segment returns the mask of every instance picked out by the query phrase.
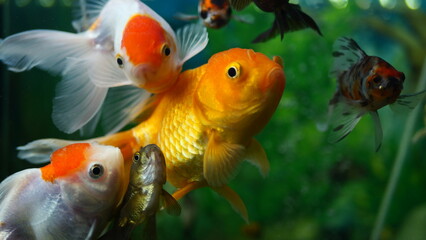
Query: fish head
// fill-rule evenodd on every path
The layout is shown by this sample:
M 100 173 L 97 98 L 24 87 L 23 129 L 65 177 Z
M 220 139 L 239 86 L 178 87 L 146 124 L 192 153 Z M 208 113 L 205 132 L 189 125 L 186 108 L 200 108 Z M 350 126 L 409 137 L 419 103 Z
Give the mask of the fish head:
M 200 1 L 198 9 L 199 16 L 203 23 L 206 27 L 218 29 L 226 25 L 230 20 L 232 14 L 232 10 L 228 1 L 224 0 L 220 1 L 206 0 L 202 0 L 204 1 Z
M 366 80 L 366 84 L 368 91 L 368 95 L 375 101 L 379 102 L 383 102 L 382 106 L 395 102 L 402 90 L 405 77 L 404 73 L 398 71 L 391 65 L 382 59 L 378 57 L 372 57 L 370 60 L 376 62 L 367 76 Z
M 164 91 L 174 84 L 182 68 L 182 64 L 180 60 L 176 42 L 176 37 L 173 32 L 164 28 L 159 21 L 148 15 L 144 15 L 136 14 L 129 20 L 124 29 L 122 38 L 120 51 L 116 55 L 116 61 L 118 66 L 123 69 L 127 77 L 137 86 L 153 93 L 158 93 Z
M 164 155 L 158 146 L 154 144 L 151 144 L 144 147 L 141 147 L 139 151 L 135 153 L 133 157 L 133 161 L 130 174 L 130 183 L 138 187 L 147 185 L 152 184 L 164 185 L 166 181 L 166 167 Z
M 281 57 L 275 57 L 271 60 L 262 53 L 257 53 L 250 49 L 245 49 L 235 48 L 213 55 L 205 66 L 206 69 L 198 84 L 195 96 L 194 103 L 196 111 L 203 124 L 216 128 L 231 129 L 253 135 L 257 133 L 264 127 L 271 117 L 277 107 L 283 93 L 285 86 L 285 79 Z
M 44 180 L 59 184 L 61 189 L 61 195 L 65 204 L 75 210 L 89 214 L 98 214 L 102 211 L 116 207 L 121 200 L 126 190 L 123 158 L 119 148 L 93 143 L 76 143 L 61 148 L 51 154 L 51 163 L 42 169 L 42 176 Z

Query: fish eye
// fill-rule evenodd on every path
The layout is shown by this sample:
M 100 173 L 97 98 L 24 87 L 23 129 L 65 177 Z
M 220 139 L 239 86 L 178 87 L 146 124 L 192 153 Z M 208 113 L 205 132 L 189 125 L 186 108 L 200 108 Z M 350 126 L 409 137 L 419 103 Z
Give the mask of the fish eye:
M 124 61 L 122 57 L 120 56 L 122 55 L 117 55 L 116 57 L 116 61 L 119 67 L 122 68 L 124 67 Z
M 162 48 L 162 52 L 165 56 L 169 56 L 171 54 L 171 50 L 167 44 L 164 44 Z
M 382 78 L 379 76 L 375 76 L 372 80 L 373 82 L 377 84 L 381 82 Z
M 100 178 L 103 174 L 104 173 L 104 169 L 102 165 L 98 164 L 93 164 L 95 165 L 92 165 L 89 171 L 89 174 L 91 178 L 96 179 Z
M 140 152 L 136 152 L 133 157 L 133 162 L 138 162 L 140 160 L 141 154 Z
M 227 75 L 228 77 L 233 79 L 238 77 L 240 74 L 240 69 L 238 64 L 234 64 L 228 68 L 227 71 Z
M 206 19 L 208 14 L 207 11 L 203 10 L 200 12 L 200 15 L 202 19 Z

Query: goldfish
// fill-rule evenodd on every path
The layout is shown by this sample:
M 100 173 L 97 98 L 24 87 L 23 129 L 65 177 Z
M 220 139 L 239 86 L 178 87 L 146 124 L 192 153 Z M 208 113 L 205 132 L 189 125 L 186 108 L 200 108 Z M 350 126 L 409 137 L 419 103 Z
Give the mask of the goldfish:
M 258 8 L 265 12 L 269 12 L 274 13 L 275 19 L 273 23 L 271 28 L 257 36 L 252 42 L 255 43 L 264 42 L 271 39 L 279 34 L 282 40 L 284 36 L 284 33 L 295 31 L 307 28 L 310 28 L 317 32 L 320 36 L 322 34 L 316 22 L 312 18 L 302 11 L 300 6 L 297 4 L 290 3 L 289 0 L 229 0 L 232 7 L 237 10 L 242 10 L 252 2 L 254 2 Z
M 149 144 L 157 144 L 165 155 L 167 181 L 178 189 L 173 195 L 176 200 L 180 199 L 189 192 L 195 189 L 208 186 L 226 198 L 238 213 L 246 220 L 248 219 L 247 210 L 239 195 L 226 185 L 236 173 L 239 165 L 245 160 L 249 161 L 259 168 L 261 174 L 265 176 L 269 170 L 269 162 L 263 148 L 254 136 L 262 130 L 271 118 L 277 107 L 285 88 L 285 79 L 281 57 L 275 57 L 271 60 L 262 53 L 257 53 L 250 49 L 233 48 L 213 55 L 207 63 L 197 68 L 188 70 L 181 73 L 174 86 L 166 91 L 155 95 L 145 111 L 151 113 L 145 119 L 132 129 L 103 137 L 88 140 L 119 147 L 125 159 L 131 159 L 132 154 L 141 146 Z M 37 159 L 37 155 L 62 142 L 52 139 L 41 139 L 30 143 L 20 148 L 20 156 L 28 160 Z
M 138 225 L 145 222 L 153 224 L 149 230 L 150 236 L 155 238 L 156 233 L 155 228 L 155 216 L 162 206 L 161 205 L 165 206 L 169 213 L 176 215 L 180 215 L 180 207 L 176 200 L 167 192 L 162 188 L 166 181 L 166 168 L 164 156 L 158 146 L 152 144 L 140 148 L 140 150 L 133 155 L 133 161 L 130 173 L 130 180 L 127 191 L 123 200 L 122 207 L 114 228 L 107 233 L 103 239 L 118 239 L 130 239 L 130 235 L 133 229 Z
M 96 239 L 106 226 L 111 217 L 113 212 L 118 206 L 123 196 L 125 187 L 123 180 L 124 176 L 123 157 L 119 149 L 115 147 L 101 145 L 94 143 L 75 143 L 59 149 L 52 154 L 50 159 L 51 163 L 41 168 L 32 168 L 15 173 L 4 180 L 0 185 L 0 239 Z
M 173 85 L 181 71 L 183 63 L 198 53 L 206 46 L 208 39 L 206 29 L 195 24 L 179 29 L 176 34 L 167 22 L 145 4 L 137 0 L 114 0 L 94 2 L 87 0 L 85 8 L 89 15 L 85 14 L 87 21 L 73 21 L 75 28 L 79 30 L 86 29 L 85 25 L 91 25 L 87 30 L 77 33 L 72 33 L 53 30 L 32 30 L 18 33 L 0 41 L 0 60 L 9 67 L 11 71 L 19 72 L 24 71 L 37 67 L 51 73 L 61 75 L 62 79 L 56 87 L 56 95 L 53 101 L 53 107 L 52 118 L 55 125 L 63 132 L 70 133 L 80 130 L 82 134 L 92 134 L 101 117 L 106 131 L 116 132 L 131 120 L 133 116 L 131 110 L 136 108 L 153 93 L 161 92 Z
M 229 21 L 233 18 L 238 21 L 247 23 L 251 23 L 252 21 L 249 16 L 236 16 L 232 14 L 232 9 L 228 0 L 200 0 L 198 6 L 198 15 L 199 16 L 195 15 L 179 14 L 175 17 L 182 20 L 191 20 L 200 19 L 205 26 L 209 28 L 218 29 L 223 27 L 227 25 Z
M 353 129 L 364 115 L 368 113 L 371 115 L 375 126 L 375 148 L 377 152 L 380 148 L 382 143 L 383 133 L 379 116 L 377 111 L 381 108 L 388 105 L 398 105 L 410 108 L 414 108 L 418 98 L 424 96 L 425 91 L 409 95 L 401 95 L 405 78 L 404 73 L 397 70 L 390 64 L 380 57 L 367 55 L 353 39 L 347 37 L 343 37 L 336 40 L 333 47 L 334 62 L 330 74 L 337 79 L 337 88 L 335 93 L 329 104 L 329 122 L 331 126 L 331 132 L 328 140 L 333 143 L 344 139 Z

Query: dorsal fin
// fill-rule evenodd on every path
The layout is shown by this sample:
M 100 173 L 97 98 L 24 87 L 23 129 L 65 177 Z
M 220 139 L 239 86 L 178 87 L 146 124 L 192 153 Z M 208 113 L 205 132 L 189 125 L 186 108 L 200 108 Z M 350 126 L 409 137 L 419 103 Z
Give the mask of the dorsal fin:
M 349 69 L 363 58 L 367 56 L 367 55 L 359 46 L 354 40 L 348 37 L 341 37 L 334 42 L 332 54 L 334 58 L 333 65 L 329 74 L 334 77 L 338 77 L 341 73 Z
M 105 5 L 109 0 L 74 0 L 73 3 L 73 7 L 72 11 L 73 17 L 72 25 L 77 32 L 86 31 L 95 21 L 99 15 L 101 11 Z
M 52 182 L 58 177 L 64 176 L 77 169 L 86 159 L 86 152 L 90 145 L 89 143 L 75 143 L 77 144 L 72 144 L 65 147 L 59 149 L 52 153 L 51 158 L 51 163 L 46 166 L 41 168 L 42 178 L 46 181 Z

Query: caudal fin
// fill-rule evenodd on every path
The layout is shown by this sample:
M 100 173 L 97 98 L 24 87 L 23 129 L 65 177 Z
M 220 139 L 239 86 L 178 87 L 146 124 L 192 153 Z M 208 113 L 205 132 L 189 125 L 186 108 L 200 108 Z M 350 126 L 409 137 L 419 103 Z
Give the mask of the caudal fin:
M 311 28 L 312 29 L 322 36 L 322 34 L 318 26 L 314 20 L 308 15 L 302 11 L 299 5 L 290 3 L 285 5 L 280 9 L 275 11 L 275 19 L 273 24 L 271 28 L 261 34 L 253 40 L 253 44 L 254 43 L 264 42 L 280 34 L 282 40 L 284 36 L 284 33 L 295 31 L 307 28 Z

